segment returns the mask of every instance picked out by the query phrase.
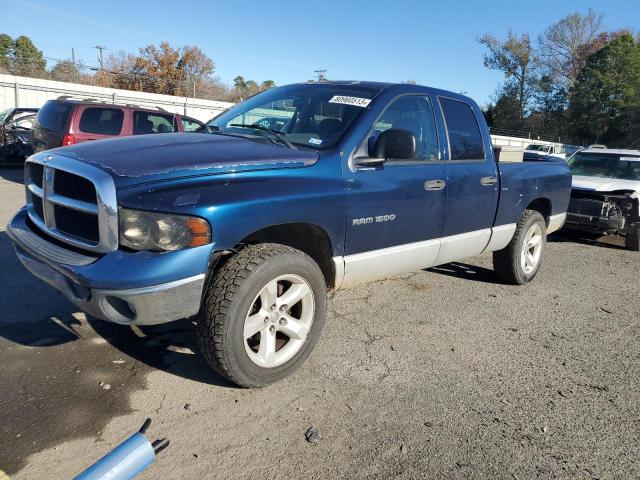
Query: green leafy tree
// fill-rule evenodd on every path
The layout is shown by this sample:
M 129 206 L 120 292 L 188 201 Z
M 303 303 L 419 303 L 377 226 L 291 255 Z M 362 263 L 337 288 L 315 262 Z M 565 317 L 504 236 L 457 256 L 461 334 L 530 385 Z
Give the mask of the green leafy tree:
M 544 75 L 539 80 L 533 96 L 533 113 L 526 121 L 530 130 L 552 137 L 566 138 L 567 131 L 566 127 L 567 121 L 568 92 L 562 87 L 557 85 L 552 76 Z
M 0 36 L 0 73 L 10 73 L 9 65 L 9 61 L 13 46 L 13 39 L 9 35 L 2 33 Z
M 275 82 L 272 80 L 266 80 L 262 82 L 260 89 L 263 90 L 267 90 L 272 88 L 275 87 Z
M 25 36 L 19 36 L 14 40 L 11 54 L 9 58 L 9 65 L 11 73 L 17 75 L 41 78 L 45 76 L 46 70 L 46 63 L 42 51 L 37 49 L 29 37 Z
M 570 130 L 576 143 L 606 143 L 607 145 L 620 147 L 637 145 L 640 134 L 640 45 L 629 32 L 619 34 L 597 52 L 590 56 L 570 93 L 571 101 L 569 109 Z
M 234 87 L 234 88 L 239 89 L 245 89 L 247 88 L 247 84 L 243 76 L 238 76 L 233 79 Z
M 74 64 L 70 59 L 58 61 L 50 70 L 48 76 L 50 79 L 58 81 L 67 82 L 80 81 L 82 76 L 81 69 L 83 65 L 77 62 Z
M 513 82 L 506 82 L 494 96 L 494 102 L 486 109 L 485 116 L 489 124 L 493 129 L 508 130 L 520 130 L 523 126 L 523 121 L 520 115 L 520 105 L 518 101 L 518 86 Z

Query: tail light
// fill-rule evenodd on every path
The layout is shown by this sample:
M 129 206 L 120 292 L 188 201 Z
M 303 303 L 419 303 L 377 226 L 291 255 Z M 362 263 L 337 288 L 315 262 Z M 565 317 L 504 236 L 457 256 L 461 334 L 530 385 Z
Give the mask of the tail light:
M 63 137 L 61 146 L 67 146 L 74 145 L 76 142 L 75 135 L 67 133 Z

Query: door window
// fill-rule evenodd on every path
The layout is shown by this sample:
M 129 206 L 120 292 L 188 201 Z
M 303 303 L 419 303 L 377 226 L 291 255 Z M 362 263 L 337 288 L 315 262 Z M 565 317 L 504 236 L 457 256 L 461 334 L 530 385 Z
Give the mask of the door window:
M 374 125 L 374 130 L 369 139 L 369 147 L 371 151 L 380 133 L 392 128 L 410 131 L 416 138 L 416 158 L 412 161 L 439 161 L 439 153 L 437 133 L 432 105 L 428 96 L 408 95 L 397 98 L 391 103 Z
M 184 132 L 204 132 L 204 124 L 194 119 L 186 117 L 182 117 L 182 124 Z
M 13 128 L 27 130 L 31 130 L 35 116 L 32 114 L 30 115 L 26 115 L 19 118 L 13 120 L 11 124 Z
M 171 133 L 177 130 L 174 121 L 174 116 L 170 114 L 162 114 L 153 112 L 135 111 L 133 114 L 133 135 L 137 135 L 163 133 Z
M 446 122 L 450 148 L 450 156 L 451 160 L 485 160 L 485 155 L 484 147 L 477 120 L 470 106 L 466 103 L 461 101 L 445 98 L 441 98 L 440 102 Z

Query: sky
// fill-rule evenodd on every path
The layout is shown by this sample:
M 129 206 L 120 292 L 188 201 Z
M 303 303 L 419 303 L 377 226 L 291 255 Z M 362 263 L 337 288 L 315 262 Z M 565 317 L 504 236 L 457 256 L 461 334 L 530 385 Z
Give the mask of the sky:
M 123 50 L 134 53 L 142 46 L 167 40 L 173 47 L 196 45 L 215 61 L 215 75 L 229 85 L 237 74 L 256 81 L 273 80 L 279 85 L 312 79 L 317 68 L 327 69 L 327 78 L 399 82 L 413 79 L 420 84 L 466 93 L 485 106 L 503 78 L 500 73 L 483 67 L 483 48 L 476 39 L 486 32 L 503 38 L 510 29 L 517 33 L 528 32 L 534 40 L 547 26 L 575 11 L 586 13 L 590 7 L 605 14 L 605 29 L 610 30 L 629 28 L 640 31 L 640 0 L 593 0 L 589 2 L 570 0 L 538 0 L 523 2 L 516 0 L 489 0 L 485 2 L 450 0 L 433 1 L 319 0 L 312 2 L 289 0 L 267 2 L 247 0 L 232 2 L 182 0 L 176 1 L 111 0 L 107 3 L 75 0 L 0 0 L 0 32 L 13 36 L 28 35 L 47 58 L 71 58 L 71 47 L 76 49 L 76 58 L 90 65 L 98 65 L 96 45 L 106 46 L 105 55 Z

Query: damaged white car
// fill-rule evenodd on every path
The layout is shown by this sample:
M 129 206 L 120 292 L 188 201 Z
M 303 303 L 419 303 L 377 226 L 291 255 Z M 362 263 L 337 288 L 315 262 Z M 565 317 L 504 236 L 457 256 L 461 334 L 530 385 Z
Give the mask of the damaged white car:
M 567 162 L 573 176 L 571 197 L 565 228 L 593 233 L 624 235 L 626 248 L 633 251 L 640 251 L 640 215 L 639 208 L 640 186 L 640 150 L 602 149 L 589 148 L 576 153 Z

